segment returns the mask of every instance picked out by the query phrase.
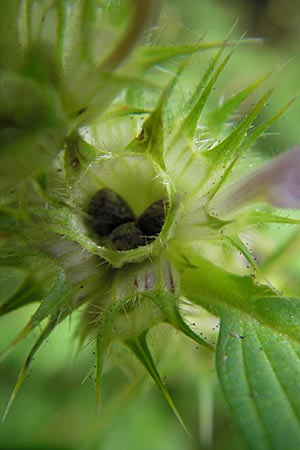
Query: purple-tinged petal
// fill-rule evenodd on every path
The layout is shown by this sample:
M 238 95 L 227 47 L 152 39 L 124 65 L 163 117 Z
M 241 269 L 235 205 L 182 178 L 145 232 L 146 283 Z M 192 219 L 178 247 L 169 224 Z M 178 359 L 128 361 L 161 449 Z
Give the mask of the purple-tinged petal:
M 275 207 L 288 208 L 300 208 L 300 147 L 297 147 L 284 153 L 239 181 L 217 193 L 215 197 L 209 205 L 209 209 L 219 216 L 226 215 L 249 201 L 266 201 Z
M 300 208 L 300 148 L 296 148 L 281 155 L 260 171 L 266 176 L 266 192 L 268 201 L 275 206 L 285 208 Z

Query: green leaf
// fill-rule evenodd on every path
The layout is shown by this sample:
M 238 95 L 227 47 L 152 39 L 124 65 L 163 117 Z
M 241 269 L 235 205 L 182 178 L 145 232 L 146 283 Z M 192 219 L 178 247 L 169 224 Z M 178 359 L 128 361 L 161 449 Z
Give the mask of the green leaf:
M 10 299 L 15 296 L 15 295 L 25 282 L 27 274 L 26 271 L 15 267 L 7 266 L 2 266 L 0 269 L 0 290 L 1 294 L 0 303 L 0 314 L 1 312 L 1 307 L 4 302 L 4 304 Z
M 285 335 L 275 331 L 276 322 L 272 328 L 264 325 L 241 314 L 233 314 L 225 309 L 221 317 L 221 326 L 216 357 L 218 376 L 230 409 L 239 430 L 244 437 L 249 449 L 256 450 L 280 450 L 284 449 L 299 450 L 300 444 L 300 345 Z M 280 308 L 276 317 L 280 320 Z M 292 316 L 294 312 L 293 307 L 290 312 Z M 298 308 L 298 324 L 299 322 L 299 306 Z
M 143 333 L 136 339 L 129 339 L 124 342 L 132 351 L 139 360 L 143 365 L 150 375 L 155 382 L 161 392 L 183 428 L 189 436 L 191 436 L 178 411 L 168 391 L 162 381 L 152 357 L 150 352 L 146 341 L 147 331 Z
M 192 54 L 199 52 L 221 47 L 228 46 L 228 47 L 235 46 L 238 44 L 247 45 L 261 44 L 263 40 L 256 38 L 251 38 L 249 39 L 244 39 L 241 41 L 228 41 L 202 42 L 198 44 L 190 46 L 153 46 L 155 47 L 146 46 L 142 47 L 140 51 L 141 55 L 142 63 L 145 68 L 158 64 L 164 63 L 165 62 L 176 57 L 184 56 Z
M 68 129 L 68 121 L 64 112 L 57 92 L 50 87 L 43 85 L 37 81 L 25 76 L 13 74 L 9 72 L 1 71 L 1 78 L 0 104 L 1 124 L 0 137 L 2 146 L 0 157 L 0 189 L 4 193 L 21 180 L 31 175 L 35 175 L 41 170 L 45 170 L 62 146 Z
M 190 248 L 188 258 L 185 263 L 181 260 L 181 264 L 180 272 L 182 293 L 190 300 L 206 309 L 216 315 L 221 316 L 222 312 L 225 310 L 233 314 L 243 314 L 244 319 L 255 320 L 269 328 L 273 329 L 275 333 L 284 333 L 292 339 L 300 343 L 300 299 L 281 297 L 270 286 L 256 283 L 255 279 L 250 276 L 240 276 L 232 274 L 206 260 L 196 253 L 198 252 Z
M 71 312 L 71 308 L 69 307 L 67 302 L 71 295 L 70 289 L 63 272 L 57 274 L 57 278 L 51 287 L 43 295 L 39 291 L 41 304 L 39 306 L 23 329 L 19 332 L 15 339 L 5 348 L 0 353 L 0 359 L 4 356 L 16 345 L 30 333 L 36 326 L 41 324 L 44 319 L 50 317 L 54 314 L 58 315 L 63 312 L 67 311 Z M 26 304 L 27 303 L 35 301 L 36 290 L 34 286 L 30 289 L 26 285 L 27 289 L 23 292 L 18 292 L 12 304 L 7 301 L 0 310 L 0 315 L 4 314 L 10 311 Z
M 252 313 L 251 299 L 258 297 L 269 296 L 274 295 L 273 290 L 268 286 L 256 284 L 251 276 L 239 276 L 229 273 L 200 256 L 195 248 L 189 247 L 185 249 L 185 259 L 177 260 L 179 266 L 182 294 L 195 303 L 203 307 L 215 315 L 219 315 L 225 306 L 230 310 L 241 310 L 245 312 Z
M 4 260 L 0 268 L 0 286 L 1 290 L 0 311 L 0 316 L 30 303 L 39 301 L 43 302 L 47 297 L 52 295 L 53 286 L 60 283 L 59 265 L 54 264 L 52 259 L 37 248 L 16 243 L 12 241 L 9 241 L 0 248 L 0 261 Z
M 207 114 L 207 123 L 209 127 L 218 128 L 226 124 L 230 117 L 245 100 L 267 79 L 271 76 L 271 72 L 268 72 L 254 81 L 245 88 L 234 95 L 227 100 L 220 106 L 215 109 L 211 112 Z
M 233 50 L 219 63 L 221 57 L 226 46 L 226 42 L 225 40 L 220 49 L 207 68 L 196 87 L 196 88 L 187 106 L 188 112 L 183 121 L 178 132 L 175 135 L 174 141 L 178 140 L 181 135 L 184 134 L 191 140 L 194 136 L 196 126 L 203 109 L 207 102 L 209 96 L 217 80 L 221 74 L 225 66 L 233 54 Z
M 240 156 L 241 155 L 256 142 L 259 138 L 264 136 L 266 130 L 270 128 L 272 124 L 278 120 L 289 108 L 299 96 L 295 96 L 285 104 L 269 118 L 267 119 L 257 126 L 255 126 L 253 130 L 249 130 L 249 131 L 245 139 L 239 149 Z
M 246 216 L 245 221 L 246 221 L 248 225 L 255 224 L 275 223 L 286 224 L 292 224 L 299 225 L 300 223 L 300 219 L 288 217 L 281 216 L 268 211 L 251 210 L 248 214 L 246 211 Z
M 50 319 L 48 323 L 44 328 L 33 346 L 30 351 L 22 368 L 20 372 L 15 386 L 9 400 L 2 418 L 3 423 L 12 406 L 27 373 L 30 365 L 36 352 L 51 333 L 55 327 L 57 325 L 63 320 L 65 319 L 69 312 L 65 307 L 65 310 L 57 311 Z
M 250 112 L 241 122 L 222 142 L 211 149 L 202 152 L 207 159 L 213 164 L 221 166 L 221 165 L 226 163 L 233 157 L 237 155 L 240 151 L 240 146 L 244 144 L 244 142 L 247 138 L 247 135 L 251 129 L 252 125 L 274 91 L 271 89 L 266 92 L 256 104 Z M 262 131 L 260 129 L 260 134 Z
M 73 135 L 69 136 L 66 140 L 65 150 L 64 155 L 64 165 L 66 176 L 66 181 L 71 185 L 75 182 L 82 172 L 91 162 L 101 155 L 106 154 L 99 149 L 86 142 L 78 133 L 74 133 Z
M 185 322 L 181 316 L 180 311 L 178 304 L 178 298 L 171 294 L 167 292 L 161 291 L 145 291 L 144 296 L 150 298 L 160 309 L 163 313 L 165 322 L 171 324 L 174 328 L 179 330 L 188 337 L 195 341 L 195 342 L 211 351 L 214 351 L 214 347 L 207 342 L 193 331 Z
M 202 258 L 195 249 L 189 249 L 185 263 L 181 262 L 181 284 L 182 292 L 188 299 L 221 317 L 221 329 L 218 342 L 216 359 L 219 378 L 228 404 L 238 429 L 244 437 L 250 450 L 299 450 L 300 444 L 300 299 L 281 297 L 268 286 L 257 284 L 253 278 L 237 276 L 227 272 Z

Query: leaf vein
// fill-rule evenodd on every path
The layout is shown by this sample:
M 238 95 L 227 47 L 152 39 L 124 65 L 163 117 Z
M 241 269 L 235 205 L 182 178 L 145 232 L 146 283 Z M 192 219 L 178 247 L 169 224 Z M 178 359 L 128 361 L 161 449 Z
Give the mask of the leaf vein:
M 282 393 L 285 397 L 288 404 L 292 412 L 294 417 L 299 424 L 300 426 L 300 418 L 297 413 L 293 404 L 290 399 L 287 391 L 283 384 L 281 379 L 276 369 L 275 368 L 270 356 L 268 355 L 267 351 L 263 346 L 262 342 L 258 334 L 258 332 L 253 330 L 253 335 L 255 334 L 256 337 L 262 348 L 263 348 L 264 354 L 269 364 L 272 369 L 274 376 L 275 376 L 279 386 L 280 386 Z

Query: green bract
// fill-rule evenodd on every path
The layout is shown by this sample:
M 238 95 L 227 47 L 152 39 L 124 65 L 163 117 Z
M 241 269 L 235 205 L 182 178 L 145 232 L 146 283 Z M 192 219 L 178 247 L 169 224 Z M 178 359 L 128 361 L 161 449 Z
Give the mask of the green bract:
M 253 144 L 288 107 L 291 101 L 273 116 L 255 126 L 255 121 L 270 96 L 271 90 L 260 97 L 249 112 L 235 124 L 230 120 L 244 100 L 254 93 L 269 76 L 263 76 L 219 106 L 207 108 L 212 90 L 233 53 L 227 49 L 234 43 L 225 41 L 178 110 L 177 102 L 181 83 L 194 63 L 194 57 L 181 55 L 201 51 L 201 45 L 188 48 L 140 48 L 134 60 L 136 69 L 135 76 L 116 75 L 117 66 L 127 57 L 146 23 L 137 26 L 135 22 L 142 4 L 150 15 L 151 2 L 136 1 L 133 17 L 128 13 L 128 30 L 118 37 L 116 45 L 104 52 L 102 42 L 110 12 L 110 2 L 15 2 L 5 11 L 7 23 L 14 24 L 7 39 L 8 45 L 18 50 L 18 58 L 5 51 L 1 104 L 1 116 L 5 146 L 1 154 L 1 276 L 4 294 L 0 304 L 0 314 L 4 315 L 31 302 L 40 302 L 26 326 L 8 348 L 2 350 L 2 356 L 38 325 L 42 330 L 23 367 L 5 413 L 9 410 L 35 353 L 57 324 L 80 308 L 81 320 L 78 332 L 82 344 L 90 339 L 95 343 L 96 362 L 95 371 L 97 401 L 101 400 L 101 376 L 106 353 L 113 341 L 122 342 L 136 355 L 156 383 L 180 421 L 185 426 L 160 376 L 147 344 L 147 332 L 159 323 L 167 323 L 216 354 L 218 376 L 233 417 L 249 448 L 255 450 L 297 450 L 300 446 L 299 358 L 300 354 L 300 299 L 284 297 L 265 280 L 259 265 L 240 237 L 242 232 L 255 225 L 275 222 L 299 224 L 299 220 L 286 217 L 266 203 L 268 195 L 257 198 L 255 189 L 246 189 L 255 177 L 255 172 L 239 185 L 236 181 L 237 168 Z M 182 304 L 187 301 L 203 308 L 220 318 L 220 335 L 216 345 L 209 344 L 182 319 Z M 252 276 L 246 274 L 243 267 L 236 275 L 230 260 L 223 269 L 218 253 L 223 246 L 226 252 L 240 251 L 253 270 Z M 155 86 L 155 73 L 159 78 L 159 69 L 152 69 L 153 82 L 146 81 L 149 67 L 173 57 L 176 69 L 166 82 Z M 289 167 L 299 163 L 299 149 L 286 154 L 286 178 L 291 173 Z M 100 189 L 107 196 L 98 207 L 91 208 L 91 202 Z M 91 220 L 107 223 L 106 214 L 111 216 L 110 231 L 91 225 Z M 270 174 L 277 163 L 258 173 Z M 215 250 L 207 258 L 207 243 Z M 284 412 L 285 421 L 280 423 L 279 410 Z M 286 179 L 281 177 L 281 193 Z M 204 49 L 216 44 L 202 44 Z

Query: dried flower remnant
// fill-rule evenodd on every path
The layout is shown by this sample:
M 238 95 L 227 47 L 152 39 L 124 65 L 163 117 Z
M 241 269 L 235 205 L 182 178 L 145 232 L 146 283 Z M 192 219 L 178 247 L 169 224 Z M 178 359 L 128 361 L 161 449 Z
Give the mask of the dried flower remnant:
M 166 212 L 166 201 L 163 199 L 155 202 L 150 205 L 141 215 L 138 219 L 138 224 L 143 231 L 148 240 L 152 238 L 152 239 L 159 234 L 163 226 L 165 220 Z
M 153 203 L 137 218 L 125 200 L 110 188 L 102 188 L 94 195 L 89 203 L 87 211 L 89 216 L 87 223 L 100 238 L 103 245 L 118 251 L 122 251 L 134 249 L 148 244 L 155 239 L 162 229 L 165 220 L 166 212 L 166 200 L 160 200 Z
M 134 221 L 135 217 L 133 212 L 125 200 L 110 188 L 102 188 L 95 194 L 89 203 L 88 207 L 89 221 L 91 227 L 95 232 L 98 235 L 102 237 L 108 235 L 117 227 L 123 224 Z
M 133 222 L 129 222 L 118 226 L 112 232 L 109 236 L 109 240 L 107 245 L 111 245 L 114 250 L 122 251 L 134 249 L 142 246 L 146 245 L 145 238 L 143 237 L 142 230 Z

